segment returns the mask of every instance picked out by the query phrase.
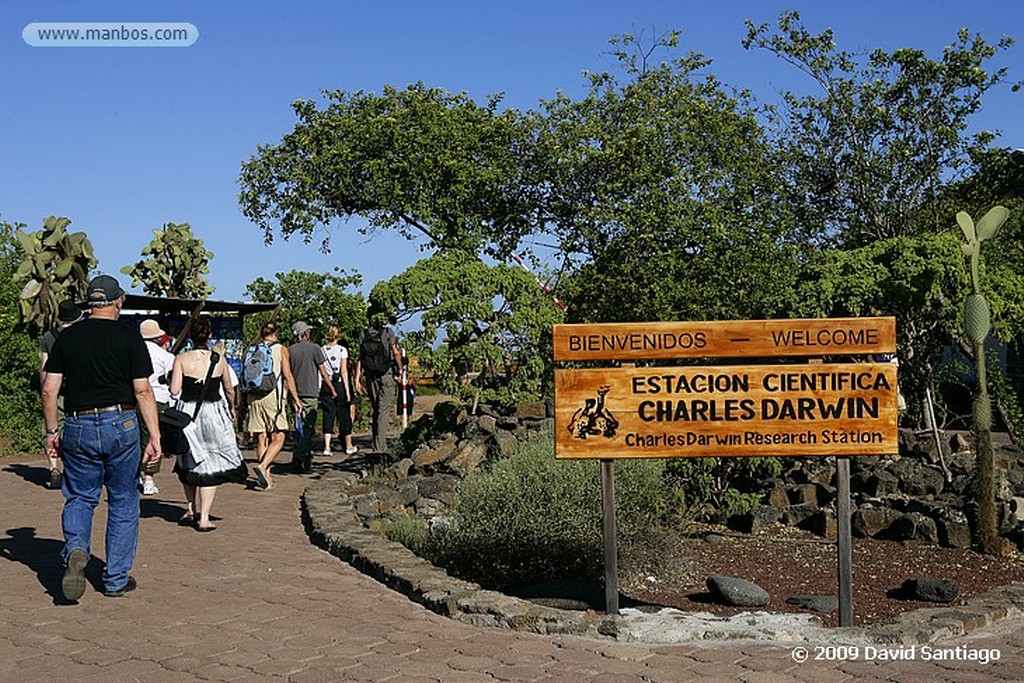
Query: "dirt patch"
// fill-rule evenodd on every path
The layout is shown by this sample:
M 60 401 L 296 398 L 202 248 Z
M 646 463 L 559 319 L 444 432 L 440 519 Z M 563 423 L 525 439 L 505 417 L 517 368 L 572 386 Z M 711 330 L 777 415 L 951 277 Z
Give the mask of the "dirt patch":
M 681 610 L 732 614 L 745 610 L 719 605 L 711 599 L 704 582 L 711 574 L 722 574 L 751 581 L 767 591 L 772 598 L 764 611 L 793 614 L 802 610 L 786 603 L 788 597 L 799 595 L 838 595 L 836 544 L 798 530 L 781 526 L 749 537 L 713 528 L 703 529 L 699 535 L 678 539 L 676 547 L 668 548 L 671 554 L 684 559 L 677 572 L 660 571 L 656 574 L 633 571 L 619 582 L 623 595 L 641 602 L 677 608 Z M 852 545 L 854 625 L 871 625 L 892 622 L 902 613 L 937 604 L 900 599 L 896 594 L 903 582 L 910 578 L 948 579 L 958 583 L 960 592 L 953 604 L 958 604 L 992 588 L 1024 579 L 1024 556 L 988 557 L 969 550 L 897 543 L 883 540 L 854 538 Z M 639 568 L 645 565 L 664 570 L 665 564 L 654 559 L 632 558 L 629 566 Z M 838 626 L 838 612 L 819 615 L 826 626 Z M 711 543 L 703 539 L 708 531 L 722 535 L 720 542 Z

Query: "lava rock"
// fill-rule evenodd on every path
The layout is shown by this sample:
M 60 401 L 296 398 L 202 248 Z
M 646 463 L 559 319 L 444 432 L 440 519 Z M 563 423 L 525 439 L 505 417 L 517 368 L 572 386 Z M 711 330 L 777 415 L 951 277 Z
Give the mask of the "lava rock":
M 899 592 L 905 599 L 941 603 L 953 602 L 959 594 L 959 587 L 956 582 L 946 579 L 911 578 L 904 581 Z
M 770 596 L 763 588 L 749 581 L 742 579 L 716 574 L 709 577 L 706 582 L 707 587 L 712 595 L 730 605 L 744 607 L 762 607 L 768 604 Z
M 798 595 L 786 598 L 786 604 L 792 605 L 800 608 L 815 612 L 824 613 L 833 613 L 839 610 L 838 598 L 834 595 Z
M 904 514 L 897 518 L 883 534 L 886 539 L 897 541 L 920 542 L 932 545 L 938 545 L 938 532 L 936 522 L 918 511 Z

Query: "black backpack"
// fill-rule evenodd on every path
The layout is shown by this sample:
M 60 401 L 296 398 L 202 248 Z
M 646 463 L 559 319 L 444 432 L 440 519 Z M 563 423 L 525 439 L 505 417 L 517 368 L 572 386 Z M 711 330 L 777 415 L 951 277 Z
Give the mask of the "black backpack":
M 386 342 L 383 330 L 379 328 L 370 328 L 365 331 L 360 344 L 360 361 L 368 377 L 375 378 L 381 377 L 389 372 L 391 364 L 389 343 Z

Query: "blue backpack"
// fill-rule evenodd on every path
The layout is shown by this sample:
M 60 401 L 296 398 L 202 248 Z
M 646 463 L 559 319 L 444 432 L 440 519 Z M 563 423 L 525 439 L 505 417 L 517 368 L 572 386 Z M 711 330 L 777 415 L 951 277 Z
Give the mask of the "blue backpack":
M 277 388 L 277 378 L 274 372 L 271 346 L 277 342 L 269 343 L 262 341 L 247 349 L 243 362 L 241 382 L 242 390 L 247 393 L 260 394 L 269 394 Z

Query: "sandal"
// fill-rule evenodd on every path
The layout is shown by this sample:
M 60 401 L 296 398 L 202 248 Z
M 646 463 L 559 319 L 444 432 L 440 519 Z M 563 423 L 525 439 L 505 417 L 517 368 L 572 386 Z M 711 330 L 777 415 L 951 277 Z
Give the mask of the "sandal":
M 257 464 L 252 468 L 258 484 L 261 488 L 266 489 L 270 487 L 269 481 L 266 472 L 262 466 Z
M 185 513 L 177 522 L 177 526 L 192 526 L 196 524 L 196 520 L 193 514 Z

